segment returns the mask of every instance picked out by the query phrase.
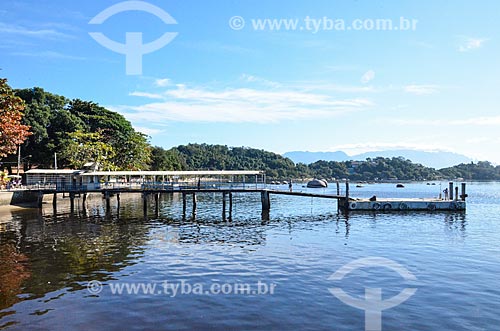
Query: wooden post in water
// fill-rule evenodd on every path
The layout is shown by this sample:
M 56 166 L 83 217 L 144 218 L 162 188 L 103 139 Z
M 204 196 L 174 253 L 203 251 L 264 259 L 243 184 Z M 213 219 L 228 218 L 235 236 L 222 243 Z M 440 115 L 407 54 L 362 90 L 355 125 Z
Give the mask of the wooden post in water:
M 454 187 L 453 182 L 449 182 L 449 200 L 453 200 L 453 191 L 454 191 L 453 187 L 453 185 Z
M 455 188 L 455 200 L 458 201 L 459 199 L 459 193 L 458 195 L 459 189 L 457 185 Z
M 147 193 L 145 192 L 142 193 L 143 203 L 143 212 L 145 219 L 147 216 Z
M 233 220 L 232 219 L 233 200 L 233 197 L 232 192 L 229 192 L 229 221 Z
M 154 195 L 155 203 L 155 217 L 158 218 L 159 218 L 159 193 L 155 193 Z
M 52 201 L 54 212 L 58 211 L 57 210 L 57 193 L 54 193 L 53 196 L 53 201 Z
M 117 217 L 119 220 L 120 214 L 120 193 L 117 193 Z
M 262 191 L 261 194 L 262 212 L 266 211 L 269 212 L 271 207 L 270 200 L 270 196 L 268 191 Z
M 349 195 L 350 191 L 349 186 L 349 180 L 346 180 L 346 194 L 345 205 L 345 209 L 348 210 L 349 208 Z
M 70 192 L 70 213 L 72 214 L 74 213 L 74 209 L 75 205 L 74 204 L 75 194 L 74 192 Z
M 193 219 L 196 215 L 197 211 L 197 197 L 196 193 L 193 193 L 192 196 L 192 201 L 193 199 L 192 204 L 193 204 L 192 207 L 192 211 Z
M 106 213 L 110 213 L 111 209 L 110 204 L 110 195 L 109 191 L 104 191 L 104 195 L 106 207 Z
M 340 185 L 339 181 L 336 181 L 337 196 L 338 195 L 340 195 Z
M 184 220 L 186 216 L 186 193 L 183 192 L 182 195 L 183 207 L 182 216 Z
M 223 194 L 222 209 L 222 217 L 225 222 L 226 219 L 226 196 L 227 194 L 224 190 Z
M 465 201 L 467 196 L 466 191 L 466 183 L 461 183 L 461 197 L 462 201 Z

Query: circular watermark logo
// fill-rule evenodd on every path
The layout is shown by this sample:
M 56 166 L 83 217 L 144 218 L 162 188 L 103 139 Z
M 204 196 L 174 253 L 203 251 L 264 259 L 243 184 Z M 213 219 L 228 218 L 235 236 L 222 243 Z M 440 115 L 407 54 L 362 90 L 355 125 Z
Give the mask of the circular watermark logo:
M 91 280 L 93 281 L 89 281 L 87 285 L 87 289 L 90 294 L 95 295 L 99 294 L 102 291 L 103 287 L 102 283 L 101 282 L 96 280 Z
M 231 29 L 235 30 L 239 30 L 243 29 L 245 25 L 245 21 L 243 17 L 239 16 L 234 16 L 229 19 L 229 25 Z
M 400 305 L 416 293 L 417 288 L 405 288 L 398 294 L 383 301 L 381 288 L 365 288 L 365 295 L 364 299 L 353 297 L 340 288 L 329 288 L 329 291 L 342 302 L 348 305 L 365 311 L 365 331 L 382 331 L 382 311 Z M 357 269 L 375 267 L 384 267 L 394 271 L 400 275 L 405 281 L 416 281 L 417 279 L 412 273 L 403 266 L 392 260 L 381 257 L 368 257 L 355 260 L 343 266 L 330 276 L 328 280 L 340 281 L 346 276 Z

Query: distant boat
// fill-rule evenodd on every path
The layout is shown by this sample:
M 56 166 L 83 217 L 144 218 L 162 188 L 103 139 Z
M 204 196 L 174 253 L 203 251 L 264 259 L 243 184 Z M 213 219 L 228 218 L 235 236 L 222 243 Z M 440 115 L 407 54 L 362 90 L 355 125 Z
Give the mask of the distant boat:
M 357 184 L 356 187 L 359 188 L 365 187 L 361 184 Z
M 328 182 L 325 180 L 321 179 L 313 179 L 313 180 L 308 182 L 307 185 L 308 188 L 324 188 L 328 187 Z
M 404 188 L 405 186 L 403 184 L 399 183 L 395 186 L 398 188 Z

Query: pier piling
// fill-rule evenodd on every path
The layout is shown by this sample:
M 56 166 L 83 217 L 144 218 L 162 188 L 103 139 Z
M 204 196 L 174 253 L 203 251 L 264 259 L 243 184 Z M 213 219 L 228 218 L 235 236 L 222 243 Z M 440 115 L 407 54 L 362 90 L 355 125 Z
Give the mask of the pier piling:
M 233 200 L 233 197 L 232 192 L 229 192 L 229 221 L 233 220 L 232 219 Z
M 186 193 L 183 192 L 182 195 L 183 209 L 182 211 L 183 219 L 187 218 L 186 217 Z
M 145 192 L 142 193 L 143 205 L 143 213 L 146 218 L 147 215 L 147 193 Z
M 350 191 L 349 184 L 349 180 L 346 180 L 346 193 L 345 204 L 345 208 L 348 209 L 349 207 L 349 195 Z
M 467 196 L 466 191 L 466 183 L 462 183 L 461 186 L 461 200 L 464 201 L 465 201 Z
M 197 197 L 196 193 L 193 193 L 192 198 L 193 202 L 192 200 L 192 214 L 193 218 L 195 218 L 197 211 Z
M 271 207 L 270 200 L 270 196 L 268 191 L 262 191 L 261 194 L 262 212 L 266 211 L 269 212 Z
M 74 212 L 75 203 L 74 205 L 75 196 L 75 193 L 71 192 L 70 195 L 70 213 L 73 214 Z
M 454 189 L 453 190 L 454 185 L 453 182 L 449 182 L 449 200 L 452 201 L 453 199 L 454 193 L 453 195 Z
M 227 194 L 224 190 L 223 194 L 222 209 L 222 217 L 225 222 L 226 219 L 226 196 Z

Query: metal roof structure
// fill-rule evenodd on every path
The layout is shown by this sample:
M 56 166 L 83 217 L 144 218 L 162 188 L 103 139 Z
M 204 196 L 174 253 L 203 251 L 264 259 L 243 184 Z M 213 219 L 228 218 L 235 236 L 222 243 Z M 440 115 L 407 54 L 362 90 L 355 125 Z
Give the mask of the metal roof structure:
M 106 171 L 86 172 L 81 174 L 81 176 L 226 176 L 249 175 L 262 175 L 266 173 L 264 171 L 242 170 L 218 170 L 216 171 Z
M 82 170 L 59 169 L 58 169 L 33 169 L 26 171 L 26 174 L 40 174 L 59 175 L 65 175 L 78 174 L 82 172 Z
M 82 176 L 226 176 L 249 175 L 262 175 L 266 173 L 264 171 L 244 170 L 231 170 L 201 171 L 105 171 L 85 172 L 81 170 L 55 169 L 31 169 L 25 173 L 30 174 L 64 175 L 78 174 Z

